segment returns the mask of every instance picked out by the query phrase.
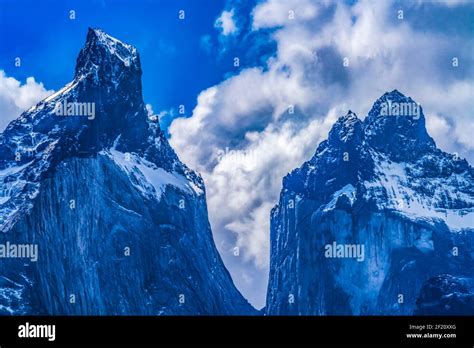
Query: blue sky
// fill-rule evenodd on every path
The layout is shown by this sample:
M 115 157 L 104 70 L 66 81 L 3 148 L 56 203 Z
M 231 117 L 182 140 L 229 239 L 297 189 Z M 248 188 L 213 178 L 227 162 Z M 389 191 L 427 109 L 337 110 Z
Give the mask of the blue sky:
M 310 158 L 336 119 L 350 108 L 362 119 L 374 101 L 385 92 L 397 89 L 422 104 L 428 130 L 442 150 L 456 153 L 474 163 L 474 153 L 472 112 L 474 105 L 474 2 L 461 0 L 439 1 L 221 0 L 94 1 L 90 0 L 61 1 L 1 0 L 0 8 L 0 128 L 23 111 L 72 79 L 77 55 L 84 43 L 88 27 L 99 27 L 111 35 L 138 48 L 142 63 L 144 100 L 151 105 L 155 113 L 167 112 L 160 123 L 169 133 L 170 142 L 185 163 L 202 174 L 206 185 L 210 220 L 217 246 L 239 289 L 257 308 L 264 305 L 269 259 L 269 213 L 278 199 L 283 176 Z M 295 106 L 297 117 L 284 117 L 289 105 Z M 182 117 L 175 112 L 180 104 L 186 105 L 186 116 Z M 185 21 L 178 20 L 179 10 L 185 10 Z M 15 57 L 21 57 L 21 67 L 15 67 Z M 69 10 L 74 10 L 76 19 L 69 19 Z M 237 56 L 241 66 L 232 65 Z M 341 65 L 346 57 L 350 65 Z M 453 65 L 454 57 L 459 64 Z
M 219 31 L 215 26 L 215 22 L 226 5 L 224 0 L 201 0 L 197 1 L 171 0 L 152 1 L 148 0 L 133 1 L 133 5 L 128 1 L 120 0 L 116 1 L 98 0 L 53 1 L 49 0 L 39 2 L 32 0 L 3 0 L 0 6 L 0 35 L 2 47 L 0 58 L 0 67 L 6 74 L 24 83 L 28 77 L 33 76 L 36 81 L 41 81 L 47 89 L 57 90 L 72 79 L 77 55 L 84 43 L 88 27 L 97 27 L 118 38 L 137 47 L 142 61 L 144 101 L 153 105 L 155 111 L 176 109 L 182 103 L 189 115 L 196 103 L 196 98 L 200 91 L 219 82 L 225 77 L 238 73 L 242 68 L 257 63 L 251 55 L 245 53 L 248 49 L 228 42 L 225 48 L 219 37 Z M 242 56 L 239 67 L 233 67 L 233 56 Z M 180 20 L 178 16 L 180 10 L 185 10 L 185 20 Z M 21 57 L 21 67 L 15 67 L 15 57 Z M 169 119 L 164 119 L 162 127 L 167 128 Z M 70 10 L 75 11 L 75 19 L 70 19 Z M 271 46 L 266 53 L 271 55 Z

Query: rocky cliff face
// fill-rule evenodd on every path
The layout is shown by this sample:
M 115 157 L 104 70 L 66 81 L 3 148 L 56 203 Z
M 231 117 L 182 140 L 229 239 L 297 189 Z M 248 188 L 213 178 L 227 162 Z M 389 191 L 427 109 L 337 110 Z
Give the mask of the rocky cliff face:
M 434 277 L 426 281 L 423 285 L 416 303 L 415 315 L 463 315 L 472 316 L 474 312 L 474 282 L 472 278 L 462 278 L 456 277 L 446 274 Z
M 113 315 L 119 314 L 170 315 L 182 314 L 203 315 L 254 314 L 254 310 L 236 289 L 215 247 L 207 216 L 204 185 L 200 176 L 180 162 L 161 131 L 156 117 L 147 115 L 141 92 L 141 67 L 137 50 L 132 46 L 116 40 L 102 31 L 89 29 L 85 46 L 79 54 L 74 80 L 59 91 L 24 113 L 9 125 L 0 138 L 0 243 L 10 249 L 20 245 L 37 246 L 37 260 L 5 254 L 0 260 L 0 314 Z
M 279 203 L 271 212 L 271 248 L 270 271 L 266 310 L 269 315 L 293 314 L 306 315 L 412 315 L 423 282 L 432 277 L 443 274 L 472 277 L 474 270 L 474 170 L 466 161 L 437 149 L 435 143 L 426 131 L 422 107 L 396 90 L 385 94 L 376 101 L 364 122 L 351 112 L 339 119 L 330 132 L 328 138 L 320 144 L 313 158 L 285 177 Z

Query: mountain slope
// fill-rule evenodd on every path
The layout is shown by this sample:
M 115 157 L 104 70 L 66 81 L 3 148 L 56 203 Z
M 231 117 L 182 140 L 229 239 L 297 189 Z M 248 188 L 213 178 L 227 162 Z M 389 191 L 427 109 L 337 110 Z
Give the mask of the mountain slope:
M 149 117 L 142 98 L 140 58 L 136 49 L 96 29 L 89 29 L 85 46 L 79 54 L 73 81 L 23 114 L 9 125 L 0 138 L 0 243 L 37 245 L 38 251 L 37 260 L 9 257 L 0 259 L 0 314 L 90 314 L 109 315 L 124 314 L 167 315 L 254 314 L 254 310 L 236 289 L 215 247 L 207 216 L 204 185 L 200 176 L 182 163 L 167 142 L 155 116 Z
M 423 285 L 416 303 L 415 315 L 466 315 L 471 316 L 474 312 L 474 283 L 472 278 L 460 278 L 451 276 L 446 274 L 437 276 L 426 281 Z
M 271 212 L 271 248 L 270 271 L 266 310 L 268 314 L 337 315 L 394 314 L 413 314 L 421 286 L 429 278 L 443 273 L 472 278 L 474 250 L 474 170 L 466 161 L 437 149 L 435 143 L 426 131 L 422 108 L 410 98 L 395 90 L 385 94 L 376 101 L 364 122 L 351 112 L 339 119 L 330 132 L 328 138 L 320 144 L 313 158 L 285 177 L 279 203 Z

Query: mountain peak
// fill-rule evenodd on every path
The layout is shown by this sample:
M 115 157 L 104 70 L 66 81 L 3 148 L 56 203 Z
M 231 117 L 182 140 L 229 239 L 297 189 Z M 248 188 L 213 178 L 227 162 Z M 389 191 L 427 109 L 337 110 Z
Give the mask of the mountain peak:
M 54 144 L 56 160 L 77 155 L 91 155 L 112 146 L 118 137 L 117 149 L 142 154 L 149 149 L 149 157 L 159 157 L 153 145 L 157 138 L 163 142 L 164 136 L 156 122 L 151 128 L 147 118 L 146 108 L 143 101 L 141 83 L 141 72 L 139 56 L 136 48 L 116 39 L 99 29 L 89 29 L 86 42 L 78 56 L 74 80 L 58 91 L 42 101 L 23 114 L 20 121 L 16 120 L 9 125 L 3 136 L 10 139 L 12 148 L 34 148 L 34 142 L 43 137 L 43 141 Z M 175 157 L 171 148 L 164 146 L 165 157 Z M 14 159 L 14 153 L 10 149 L 4 156 L 0 145 L 0 155 Z M 32 128 L 33 118 L 36 140 L 28 140 Z M 24 139 L 17 140 L 17 134 L 25 134 Z M 27 161 L 29 157 L 23 155 L 22 160 Z M 2 164 L 0 159 L 0 170 Z
M 416 102 L 411 98 L 403 94 L 396 89 L 392 90 L 394 91 L 384 93 L 383 95 L 376 100 L 368 114 L 368 116 L 365 121 L 366 124 L 373 122 L 377 119 L 384 116 L 389 116 L 395 118 L 410 118 L 415 120 L 424 119 L 423 111 L 419 103 Z
M 366 137 L 371 145 L 380 151 L 393 153 L 394 158 L 416 156 L 415 152 L 419 150 L 425 151 L 429 148 L 435 148 L 434 142 L 427 132 L 425 124 L 425 119 L 422 108 L 418 102 L 396 90 L 384 93 L 373 105 L 364 121 L 364 128 Z
M 355 138 L 361 139 L 362 131 L 362 124 L 360 120 L 355 113 L 354 114 L 350 109 L 347 114 L 339 118 L 334 125 L 331 130 L 329 134 L 329 140 L 333 142 L 343 142 L 345 143 Z
M 141 76 L 141 68 L 140 61 L 137 49 L 133 46 L 123 42 L 111 36 L 102 30 L 98 29 L 89 28 L 85 46 L 81 50 L 77 59 L 75 79 L 94 73 L 96 77 L 100 75 L 110 78 L 118 78 L 125 71 L 131 72 L 136 75 Z
M 396 89 L 392 90 L 392 91 L 384 93 L 381 97 L 382 98 L 383 98 L 394 100 L 405 99 L 408 97 Z
M 438 149 L 426 131 L 421 111 L 416 118 L 414 114 L 384 114 L 383 107 L 398 105 L 405 107 L 414 100 L 395 90 L 380 97 L 363 123 L 350 111 L 335 122 L 328 139 L 320 143 L 313 158 L 288 174 L 284 179 L 279 201 L 271 213 L 270 230 L 271 246 L 268 290 L 265 315 L 411 315 L 416 307 L 419 315 L 466 314 L 465 308 L 474 298 L 474 291 L 468 288 L 472 277 L 472 264 L 474 204 L 474 171 L 466 161 L 460 161 Z M 359 259 L 355 253 L 336 256 L 336 249 L 342 250 L 347 245 L 361 250 Z M 408 295 L 402 306 L 393 303 L 399 293 L 399 283 Z M 287 296 L 296 290 L 298 294 L 298 301 L 288 305 Z M 454 254 L 450 251 L 454 245 L 467 251 Z
M 87 35 L 86 46 L 89 41 L 95 41 L 99 43 L 108 49 L 111 54 L 117 55 L 124 60 L 131 59 L 137 56 L 137 51 L 135 47 L 131 45 L 117 39 L 111 36 L 101 29 L 97 28 L 89 28 Z
M 341 120 L 347 123 L 347 122 L 351 123 L 351 124 L 356 122 L 359 121 L 359 120 L 356 114 L 350 110 L 348 110 L 347 114 L 343 116 L 340 117 L 340 121 Z

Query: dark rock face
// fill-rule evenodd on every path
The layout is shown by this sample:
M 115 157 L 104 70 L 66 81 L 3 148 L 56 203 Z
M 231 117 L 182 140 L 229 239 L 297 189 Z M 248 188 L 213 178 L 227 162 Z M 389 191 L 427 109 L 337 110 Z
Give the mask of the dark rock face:
M 398 90 L 386 93 L 375 102 L 367 117 L 364 121 L 367 140 L 374 149 L 389 155 L 391 159 L 396 160 L 405 161 L 417 158 L 420 154 L 432 151 L 436 149 L 435 143 L 426 130 L 424 117 L 422 107 L 412 99 L 403 95 Z
M 204 184 L 200 176 L 181 162 L 169 145 L 155 117 L 148 117 L 141 93 L 141 66 L 136 49 L 111 37 L 102 31 L 89 29 L 85 46 L 79 54 L 74 80 L 64 88 L 24 113 L 9 125 L 0 138 L 0 243 L 38 245 L 37 261 L 23 258 L 0 258 L 0 314 L 125 315 L 210 315 L 255 314 L 254 310 L 236 289 L 215 247 L 207 215 Z M 91 107 L 96 113 L 83 114 L 58 115 L 58 104 Z
M 365 120 L 361 122 L 351 111 L 337 121 L 330 132 L 328 138 L 319 145 L 313 158 L 285 177 L 279 203 L 271 212 L 271 243 L 270 276 L 267 296 L 266 313 L 270 315 L 384 315 L 412 315 L 420 289 L 427 279 L 444 273 L 473 277 L 474 246 L 474 170 L 467 162 L 439 150 L 425 129 L 425 119 L 421 107 L 408 97 L 395 90 L 385 94 L 377 100 Z
M 415 315 L 472 315 L 474 312 L 474 283 L 472 278 L 460 278 L 445 274 L 427 280 L 423 285 L 416 303 Z

